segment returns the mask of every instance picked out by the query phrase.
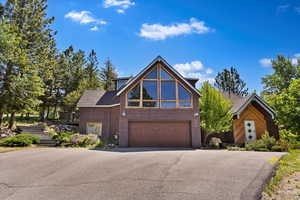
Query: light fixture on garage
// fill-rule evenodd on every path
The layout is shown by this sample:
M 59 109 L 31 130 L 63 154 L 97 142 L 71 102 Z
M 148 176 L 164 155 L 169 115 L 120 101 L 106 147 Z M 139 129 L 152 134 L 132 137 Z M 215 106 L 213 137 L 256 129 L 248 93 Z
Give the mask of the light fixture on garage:
M 124 117 L 126 116 L 126 112 L 124 110 L 122 113 L 123 118 Z
M 194 113 L 195 118 L 196 117 L 200 116 L 199 115 L 198 111 L 197 113 Z

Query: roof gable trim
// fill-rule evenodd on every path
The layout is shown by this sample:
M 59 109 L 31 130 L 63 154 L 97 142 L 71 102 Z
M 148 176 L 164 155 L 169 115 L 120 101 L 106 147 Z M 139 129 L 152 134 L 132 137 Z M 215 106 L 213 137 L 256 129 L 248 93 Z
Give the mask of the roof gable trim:
M 129 81 L 126 86 L 121 89 L 117 94 L 118 97 L 120 95 L 137 80 L 151 67 L 157 62 L 162 62 L 175 74 L 179 77 L 181 81 L 182 81 L 189 86 L 191 90 L 192 90 L 197 94 L 200 96 L 200 92 L 194 87 L 179 73 L 170 65 L 160 56 L 158 56 L 146 67 L 139 73 L 133 78 L 130 80 Z
M 76 107 L 83 108 L 89 108 L 93 107 L 104 108 L 108 108 L 113 107 L 120 106 L 120 104 L 114 104 L 110 105 L 84 105 L 78 106 Z
M 255 101 L 267 111 L 272 117 L 273 120 L 274 118 L 276 114 L 276 113 L 270 106 L 266 104 L 262 98 L 255 94 L 254 94 L 252 95 L 251 95 L 245 103 L 237 110 L 235 114 L 240 115 L 240 113 L 244 111 L 247 106 L 253 101 Z

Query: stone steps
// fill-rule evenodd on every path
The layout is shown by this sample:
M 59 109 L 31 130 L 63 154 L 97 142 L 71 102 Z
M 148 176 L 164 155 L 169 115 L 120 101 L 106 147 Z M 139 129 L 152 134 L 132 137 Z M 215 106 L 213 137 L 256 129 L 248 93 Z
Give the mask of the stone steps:
M 51 138 L 52 137 L 45 133 L 44 132 L 42 126 L 38 125 L 36 126 L 18 126 L 18 128 L 22 130 L 22 133 L 27 133 L 32 135 L 37 136 L 40 138 L 40 143 L 39 145 L 43 146 L 47 146 L 52 147 L 56 146 L 56 141 Z

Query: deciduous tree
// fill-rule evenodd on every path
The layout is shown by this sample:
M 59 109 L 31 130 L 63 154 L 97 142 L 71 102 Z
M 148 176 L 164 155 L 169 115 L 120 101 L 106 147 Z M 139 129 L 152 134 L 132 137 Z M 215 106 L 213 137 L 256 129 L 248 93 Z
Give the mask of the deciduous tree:
M 213 133 L 217 133 L 226 132 L 230 130 L 232 125 L 232 118 L 233 116 L 230 110 L 232 106 L 230 101 L 223 96 L 220 92 L 213 87 L 207 82 L 205 82 L 200 90 L 201 95 L 200 102 L 200 110 L 201 122 L 201 126 L 208 134 Z

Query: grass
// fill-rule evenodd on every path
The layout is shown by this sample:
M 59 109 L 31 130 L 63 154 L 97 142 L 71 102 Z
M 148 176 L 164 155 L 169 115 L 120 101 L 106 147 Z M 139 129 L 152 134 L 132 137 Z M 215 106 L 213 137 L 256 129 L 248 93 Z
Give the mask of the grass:
M 284 177 L 288 175 L 292 174 L 298 171 L 300 171 L 300 150 L 291 150 L 288 154 L 282 157 L 283 158 L 279 160 L 279 163 L 277 167 L 276 168 L 275 176 L 272 178 L 270 182 L 267 186 L 265 192 L 269 194 L 275 193 L 278 188 L 279 184 L 283 178 Z M 271 162 L 275 162 L 275 160 L 271 160 Z
M 16 117 L 15 122 L 15 126 L 26 126 L 37 125 L 39 121 L 39 116 L 37 114 L 28 116 L 23 116 L 23 117 L 19 114 L 17 114 Z M 9 117 L 7 114 L 5 117 L 4 115 L 3 121 L 3 125 L 6 126 L 8 125 Z

